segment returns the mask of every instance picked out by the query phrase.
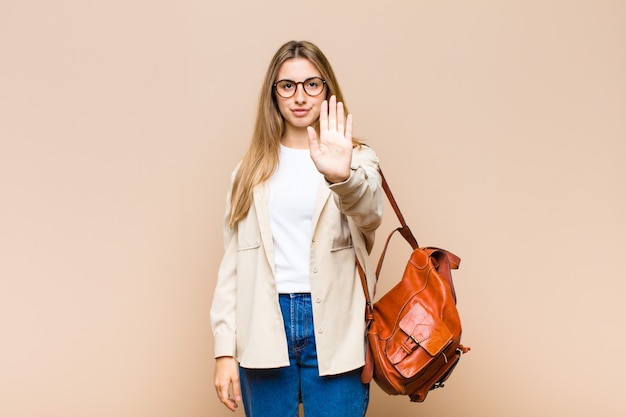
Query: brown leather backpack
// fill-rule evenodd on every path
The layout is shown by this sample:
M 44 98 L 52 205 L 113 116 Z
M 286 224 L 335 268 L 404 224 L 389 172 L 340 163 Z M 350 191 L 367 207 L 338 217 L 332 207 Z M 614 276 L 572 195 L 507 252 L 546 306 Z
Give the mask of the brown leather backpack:
M 401 280 L 395 286 L 372 305 L 364 273 L 361 264 L 357 263 L 367 303 L 366 320 L 368 324 L 367 336 L 369 347 L 362 377 L 364 384 L 373 378 L 383 391 L 392 395 L 408 395 L 411 401 L 422 403 L 430 390 L 442 387 L 454 369 L 461 355 L 470 349 L 461 345 L 461 322 L 456 306 L 456 296 L 450 270 L 459 268 L 460 258 L 446 250 L 430 247 L 421 248 L 406 223 L 381 171 L 384 190 L 402 226 L 394 230 L 388 237 L 378 263 L 375 278 L 379 278 L 383 260 L 390 240 L 396 231 L 400 232 L 413 249 Z

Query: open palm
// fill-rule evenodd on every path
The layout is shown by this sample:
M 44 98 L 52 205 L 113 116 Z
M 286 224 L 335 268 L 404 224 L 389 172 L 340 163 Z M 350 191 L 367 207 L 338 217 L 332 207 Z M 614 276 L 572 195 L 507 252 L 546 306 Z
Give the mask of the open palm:
M 309 126 L 308 131 L 310 154 L 313 161 L 318 170 L 331 183 L 345 181 L 350 175 L 350 167 L 352 155 L 352 118 L 350 114 L 345 117 L 343 103 L 337 102 L 335 96 L 331 96 L 330 100 L 322 102 L 319 120 L 320 132 L 318 136 L 314 128 Z

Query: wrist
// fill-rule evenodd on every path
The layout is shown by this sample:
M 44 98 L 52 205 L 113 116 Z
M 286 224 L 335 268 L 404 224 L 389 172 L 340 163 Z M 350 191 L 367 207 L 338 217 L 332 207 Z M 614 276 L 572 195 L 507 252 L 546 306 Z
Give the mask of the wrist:
M 341 183 L 346 181 L 350 178 L 351 174 L 351 172 L 344 176 L 324 176 L 325 180 L 329 183 L 332 184 Z

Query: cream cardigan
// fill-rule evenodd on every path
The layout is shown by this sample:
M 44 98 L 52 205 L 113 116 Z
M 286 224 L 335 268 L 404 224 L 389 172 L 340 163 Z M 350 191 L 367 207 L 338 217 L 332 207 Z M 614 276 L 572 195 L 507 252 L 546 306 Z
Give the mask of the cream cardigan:
M 320 375 L 337 374 L 360 368 L 364 363 L 365 329 L 364 321 L 365 301 L 359 277 L 355 267 L 355 252 L 366 271 L 369 287 L 372 292 L 375 284 L 374 272 L 368 254 L 373 245 L 375 229 L 381 224 L 383 206 L 381 180 L 378 170 L 378 158 L 371 148 L 363 146 L 353 151 L 350 177 L 345 182 L 332 184 L 322 181 L 318 189 L 313 217 L 313 235 L 310 254 L 311 295 Z M 247 215 L 233 228 L 229 228 L 226 216 L 223 230 L 224 254 L 219 270 L 211 311 L 211 320 L 215 341 L 214 357 L 235 356 L 243 368 L 275 368 L 289 365 L 286 338 L 275 285 L 273 239 L 271 233 L 267 206 L 268 190 L 267 183 L 253 189 L 253 203 Z

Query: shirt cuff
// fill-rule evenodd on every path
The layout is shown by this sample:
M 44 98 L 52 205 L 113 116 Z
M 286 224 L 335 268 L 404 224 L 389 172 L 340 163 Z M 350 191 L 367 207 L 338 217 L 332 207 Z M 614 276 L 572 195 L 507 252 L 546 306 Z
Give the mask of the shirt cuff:
M 214 358 L 225 356 L 236 357 L 236 339 L 235 334 L 231 333 L 225 334 L 215 334 L 214 353 Z

